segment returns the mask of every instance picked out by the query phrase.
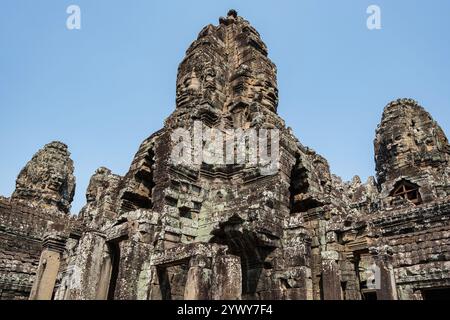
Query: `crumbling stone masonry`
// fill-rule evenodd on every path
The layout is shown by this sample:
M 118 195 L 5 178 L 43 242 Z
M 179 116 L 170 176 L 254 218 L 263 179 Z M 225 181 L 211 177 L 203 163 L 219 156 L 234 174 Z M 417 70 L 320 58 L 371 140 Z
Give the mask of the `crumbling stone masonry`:
M 48 144 L 34 156 L 17 178 L 16 189 L 11 198 L 0 198 L 0 299 L 299 299 L 303 300 L 418 299 L 450 298 L 450 147 L 444 132 L 425 110 L 413 100 L 401 99 L 387 104 L 375 137 L 376 176 L 363 184 L 357 176 L 348 183 L 331 174 L 326 160 L 299 142 L 277 113 L 278 95 L 275 65 L 268 59 L 268 52 L 257 31 L 232 9 L 226 18 L 220 18 L 218 26 L 207 25 L 189 48 L 178 70 L 175 111 L 166 120 L 163 128 L 142 143 L 126 175 L 122 177 L 105 168 L 98 169 L 91 179 L 86 195 L 87 203 L 77 217 L 69 215 L 75 188 L 72 162 L 66 146 L 58 141 Z M 263 174 L 260 164 L 211 164 L 196 161 L 175 165 L 170 160 L 176 143 L 172 138 L 177 128 L 192 129 L 198 120 L 206 127 L 220 130 L 226 136 L 229 129 L 279 129 L 279 165 L 273 174 Z M 208 139 L 201 144 L 214 147 L 214 141 Z

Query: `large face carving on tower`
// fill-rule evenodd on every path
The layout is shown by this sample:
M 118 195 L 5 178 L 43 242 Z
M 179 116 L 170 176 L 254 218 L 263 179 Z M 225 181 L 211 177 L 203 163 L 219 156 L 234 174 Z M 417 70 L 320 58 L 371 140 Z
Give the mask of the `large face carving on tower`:
M 37 152 L 20 173 L 16 181 L 16 188 L 11 198 L 21 201 L 31 202 L 42 207 L 52 209 L 56 209 L 64 212 L 68 212 L 74 196 L 75 188 L 75 178 L 73 175 L 74 169 L 72 160 L 70 158 L 70 154 L 66 145 L 59 142 L 52 142 Z
M 450 158 L 450 146 L 443 130 L 418 103 L 410 99 L 399 99 L 388 104 L 384 111 L 381 123 L 378 128 L 375 143 L 375 157 L 378 183 L 390 189 L 385 192 L 396 192 L 392 188 L 402 179 L 418 183 L 423 187 L 427 187 L 430 193 L 435 186 L 446 183 L 442 180 L 446 175 Z
M 210 36 L 206 36 L 206 38 L 201 38 L 195 42 L 188 51 L 187 56 L 180 65 L 177 80 L 177 107 L 181 108 L 185 107 L 190 108 L 196 108 L 205 103 L 216 109 L 222 109 L 225 95 L 224 88 L 226 80 L 225 70 L 219 66 L 224 66 L 224 59 L 220 56 L 221 52 L 221 47 L 217 40 Z
M 247 107 L 253 104 L 276 113 L 278 102 L 278 93 L 276 79 L 276 66 L 267 58 L 267 49 L 256 30 L 245 20 L 238 16 L 235 11 L 231 10 L 226 18 L 221 18 L 219 26 L 208 25 L 200 33 L 197 40 L 187 49 L 186 57 L 179 66 L 177 81 L 177 108 L 196 108 L 207 103 L 211 107 L 225 113 L 232 112 L 235 107 Z

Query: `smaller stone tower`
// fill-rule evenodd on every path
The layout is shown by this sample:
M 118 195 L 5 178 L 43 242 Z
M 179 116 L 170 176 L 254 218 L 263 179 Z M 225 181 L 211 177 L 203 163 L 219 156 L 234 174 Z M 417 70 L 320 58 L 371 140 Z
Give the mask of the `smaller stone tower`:
M 70 154 L 66 145 L 60 142 L 51 142 L 38 151 L 22 170 L 19 175 L 16 181 L 16 188 L 12 196 L 12 200 L 20 201 L 29 204 L 33 204 L 44 209 L 53 209 L 67 213 L 70 211 L 70 207 L 74 196 L 75 188 L 75 178 L 73 174 L 74 170 L 73 162 L 70 158 Z

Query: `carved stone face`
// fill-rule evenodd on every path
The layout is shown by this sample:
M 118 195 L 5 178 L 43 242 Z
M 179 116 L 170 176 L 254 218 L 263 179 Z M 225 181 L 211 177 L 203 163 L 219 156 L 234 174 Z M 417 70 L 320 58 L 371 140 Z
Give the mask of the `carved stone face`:
M 110 171 L 105 168 L 99 168 L 96 172 L 91 178 L 89 185 L 86 192 L 86 196 L 87 202 L 99 201 L 102 196 L 104 196 L 105 192 L 109 186 L 110 177 L 112 176 Z
M 37 152 L 33 158 L 27 164 L 18 177 L 16 183 L 16 189 L 12 197 L 19 200 L 31 201 L 49 207 L 56 207 L 66 212 L 68 211 L 72 200 L 75 188 L 75 179 L 73 175 L 73 164 L 66 146 L 58 142 L 52 142 Z
M 95 185 L 90 184 L 87 190 L 86 194 L 86 198 L 87 202 L 92 202 L 96 200 L 98 191 Z
M 187 98 L 194 94 L 200 90 L 200 82 L 196 75 L 195 71 L 192 71 L 192 72 L 183 77 L 178 86 L 177 91 L 177 95 L 178 99 L 185 98 Z
M 200 82 L 194 70 L 193 72 L 186 76 L 184 81 L 183 84 L 184 91 L 193 93 L 198 91 L 200 88 Z
M 204 89 L 209 91 L 213 91 L 217 89 L 216 82 L 216 70 L 215 72 L 214 68 L 208 68 L 204 71 L 203 75 L 202 84 Z
M 448 145 L 447 140 L 440 127 L 422 107 L 416 101 L 409 99 L 399 99 L 387 105 L 383 113 L 382 121 L 377 130 L 377 135 L 375 141 L 375 155 L 378 181 L 383 185 L 384 194 L 390 192 L 391 185 L 398 177 L 403 176 L 411 178 L 419 176 L 424 180 L 426 176 L 430 184 L 437 184 L 436 180 L 432 175 L 442 177 L 443 168 L 442 164 L 448 161 L 448 155 L 442 146 Z M 384 185 L 385 181 L 389 184 Z
M 62 188 L 64 181 L 63 177 L 55 175 L 50 175 L 50 176 L 47 183 L 47 188 L 51 190 L 59 193 Z
M 193 101 L 198 94 L 200 87 L 200 83 L 194 71 L 187 74 L 182 78 L 178 79 L 177 86 L 177 92 L 176 99 L 177 107 L 181 107 L 186 105 Z

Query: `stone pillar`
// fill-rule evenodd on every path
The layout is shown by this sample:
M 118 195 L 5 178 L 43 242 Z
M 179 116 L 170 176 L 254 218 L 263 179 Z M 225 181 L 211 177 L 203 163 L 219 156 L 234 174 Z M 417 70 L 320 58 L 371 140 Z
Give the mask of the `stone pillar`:
M 392 259 L 390 248 L 387 246 L 377 248 L 370 248 L 370 251 L 374 258 L 374 260 L 376 267 L 376 272 L 380 273 L 375 275 L 375 282 L 379 281 L 379 284 L 375 283 L 376 286 L 377 300 L 398 300 L 395 281 L 395 277 L 393 272 Z
M 280 277 L 275 278 L 274 286 L 269 297 L 270 299 L 301 300 L 313 300 L 313 294 L 311 264 L 312 259 L 311 242 L 310 232 L 306 228 L 298 227 L 289 230 L 290 234 L 285 241 L 283 251 L 284 268 L 283 273 Z
M 240 257 L 232 255 L 220 255 L 215 258 L 213 267 L 212 290 L 212 300 L 241 300 L 242 290 L 242 274 Z
M 97 293 L 98 293 L 99 281 L 101 278 L 101 273 L 104 254 L 106 251 L 106 244 L 105 235 L 99 232 L 88 231 L 83 233 L 69 259 L 67 267 L 67 272 L 62 280 L 66 286 L 66 293 L 64 299 L 79 300 L 94 300 L 98 298 Z
M 339 267 L 336 261 L 339 259 L 339 253 L 335 251 L 324 251 L 321 253 L 322 257 L 322 280 L 323 296 L 324 300 L 342 300 L 342 292 L 340 280 L 340 274 Z
M 113 260 L 112 253 L 110 248 L 106 243 L 105 247 L 105 251 L 103 255 L 103 260 L 100 273 L 100 277 L 96 295 L 96 300 L 107 300 L 108 296 L 111 279 L 112 271 L 112 258 Z
M 362 297 L 360 287 L 360 279 L 358 275 L 360 270 L 356 270 L 358 263 L 359 255 L 356 256 L 354 251 L 350 251 L 345 253 L 345 260 L 341 266 L 341 271 L 347 275 L 342 275 L 341 281 L 347 281 L 346 286 L 345 293 L 343 290 L 343 300 L 362 300 Z
M 151 276 L 150 285 L 149 300 L 163 300 L 163 296 L 161 286 L 160 287 L 159 273 L 163 271 L 159 270 L 156 266 L 151 266 L 150 269 Z
M 311 269 L 305 266 L 301 267 L 291 268 L 287 269 L 287 274 L 289 274 L 289 279 L 283 279 L 284 287 L 283 289 L 284 293 L 284 300 L 313 300 L 312 292 L 312 288 Z
M 211 300 L 211 281 L 212 277 L 211 262 L 211 258 L 199 255 L 191 258 L 189 265 L 189 270 L 187 275 L 187 279 L 185 287 L 184 298 L 186 300 Z
M 40 258 L 40 260 L 36 276 L 30 295 L 30 300 L 51 300 L 52 298 L 59 269 L 62 255 L 64 251 L 65 247 L 66 238 L 60 234 L 54 233 L 52 234 L 48 234 L 44 237 L 43 248 Z

